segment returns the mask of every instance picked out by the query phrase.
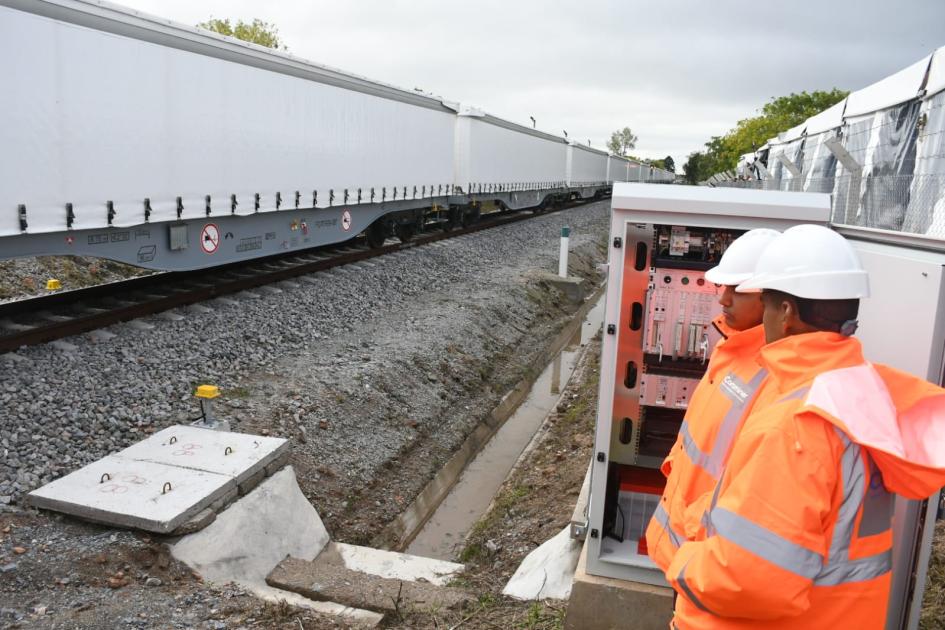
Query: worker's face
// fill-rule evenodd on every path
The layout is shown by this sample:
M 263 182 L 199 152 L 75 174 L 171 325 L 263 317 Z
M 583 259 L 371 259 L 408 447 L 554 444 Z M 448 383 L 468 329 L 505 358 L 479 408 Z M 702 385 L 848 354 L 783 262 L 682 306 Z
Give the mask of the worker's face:
M 740 331 L 746 330 L 762 323 L 764 306 L 761 301 L 761 293 L 736 293 L 735 286 L 723 285 L 721 294 L 718 301 L 721 306 L 726 325 L 735 330 Z
M 812 331 L 813 328 L 802 322 L 799 318 L 796 305 L 792 300 L 786 299 L 776 293 L 761 292 L 761 299 L 763 306 L 763 321 L 766 343 L 771 343 L 792 335 Z

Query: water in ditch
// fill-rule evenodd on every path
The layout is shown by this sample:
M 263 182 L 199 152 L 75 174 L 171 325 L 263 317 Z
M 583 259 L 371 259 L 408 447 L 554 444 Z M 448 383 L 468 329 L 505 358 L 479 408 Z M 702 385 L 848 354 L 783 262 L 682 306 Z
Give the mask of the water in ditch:
M 468 532 L 476 521 L 484 514 L 496 492 L 548 414 L 556 405 L 563 389 L 574 370 L 581 346 L 587 343 L 601 328 L 604 312 L 604 300 L 602 296 L 587 315 L 566 346 L 545 369 L 535 382 L 526 399 L 466 468 L 453 488 L 406 550 L 410 554 L 447 560 L 454 560 Z

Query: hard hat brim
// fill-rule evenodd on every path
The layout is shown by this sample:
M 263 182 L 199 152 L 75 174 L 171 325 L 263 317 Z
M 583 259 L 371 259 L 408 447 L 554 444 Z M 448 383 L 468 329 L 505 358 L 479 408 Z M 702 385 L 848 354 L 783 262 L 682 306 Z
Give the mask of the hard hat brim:
M 705 276 L 706 280 L 718 285 L 733 286 L 741 284 L 751 277 L 752 273 L 727 273 L 719 269 L 719 267 L 715 267 L 705 272 Z
M 738 293 L 750 293 L 767 289 L 779 291 L 801 298 L 823 300 L 868 298 L 870 294 L 868 273 L 863 270 L 842 271 L 795 274 L 781 274 L 763 273 L 754 275 L 736 287 Z

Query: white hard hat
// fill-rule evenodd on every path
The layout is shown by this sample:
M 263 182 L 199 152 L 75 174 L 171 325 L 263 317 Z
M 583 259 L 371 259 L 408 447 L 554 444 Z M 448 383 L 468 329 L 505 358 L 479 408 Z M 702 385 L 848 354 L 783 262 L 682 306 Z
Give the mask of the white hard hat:
M 820 225 L 804 224 L 790 228 L 770 243 L 760 257 L 753 275 L 737 287 L 737 292 L 755 292 L 765 289 L 777 290 L 801 298 L 828 300 L 833 299 L 855 299 L 869 297 L 869 278 L 852 246 L 841 235 L 830 229 Z
M 758 260 L 765 248 L 782 233 L 771 229 L 755 229 L 747 232 L 732 242 L 723 255 L 718 265 L 705 273 L 705 278 L 710 282 L 720 285 L 737 285 L 746 280 L 752 275 Z

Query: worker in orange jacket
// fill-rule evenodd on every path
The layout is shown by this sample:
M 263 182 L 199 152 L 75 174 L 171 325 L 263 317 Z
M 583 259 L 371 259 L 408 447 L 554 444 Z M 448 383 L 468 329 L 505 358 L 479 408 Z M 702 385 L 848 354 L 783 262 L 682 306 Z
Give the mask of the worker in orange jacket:
M 723 288 L 719 299 L 723 312 L 713 323 L 723 336 L 713 351 L 705 374 L 691 396 L 686 415 L 675 444 L 660 468 L 667 479 L 664 492 L 646 532 L 647 552 L 657 565 L 665 572 L 682 542 L 691 537 L 684 531 L 684 514 L 695 501 L 713 489 L 747 404 L 764 376 L 764 372 L 757 362 L 757 354 L 764 343 L 762 320 L 763 307 L 759 294 L 735 292 L 735 287 L 750 277 L 762 252 L 780 232 L 769 229 L 756 229 L 745 233 L 730 245 L 717 266 L 706 272 L 705 278 Z
M 822 226 L 802 225 L 787 230 L 766 248 L 752 277 L 738 287 L 738 291 L 762 291 L 766 344 L 760 352 L 760 363 L 768 372 L 734 441 L 721 476 L 701 515 L 687 513 L 686 527 L 696 531 L 696 540 L 683 542 L 665 574 L 678 593 L 673 624 L 681 630 L 726 629 L 835 629 L 878 630 L 885 626 L 891 579 L 893 493 L 912 499 L 927 498 L 945 484 L 945 390 L 897 370 L 865 362 L 860 343 L 852 337 L 860 298 L 869 297 L 868 278 L 851 246 L 840 235 Z

